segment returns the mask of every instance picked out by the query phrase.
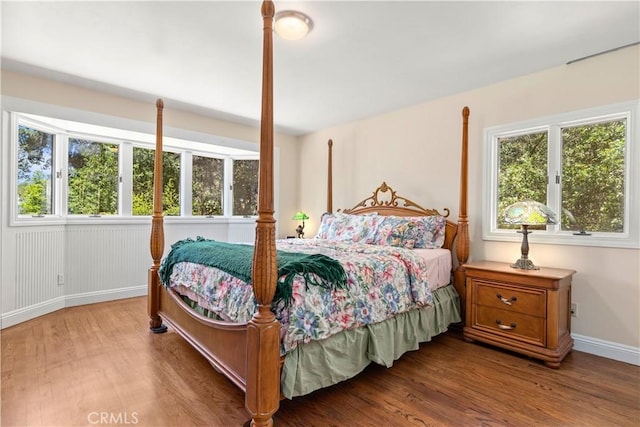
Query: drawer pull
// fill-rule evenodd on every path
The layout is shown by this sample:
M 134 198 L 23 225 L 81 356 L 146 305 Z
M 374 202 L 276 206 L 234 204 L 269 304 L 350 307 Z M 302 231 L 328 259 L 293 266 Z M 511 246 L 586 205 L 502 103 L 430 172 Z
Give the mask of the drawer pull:
M 504 325 L 500 322 L 502 321 L 498 319 L 497 321 L 496 319 L 496 323 L 499 329 L 506 330 L 511 330 L 516 328 L 516 323 L 512 323 L 509 325 Z
M 517 297 L 513 296 L 509 299 L 502 297 L 503 296 L 499 293 L 496 295 L 498 299 L 499 299 L 505 304 L 511 306 L 513 302 L 517 301 Z

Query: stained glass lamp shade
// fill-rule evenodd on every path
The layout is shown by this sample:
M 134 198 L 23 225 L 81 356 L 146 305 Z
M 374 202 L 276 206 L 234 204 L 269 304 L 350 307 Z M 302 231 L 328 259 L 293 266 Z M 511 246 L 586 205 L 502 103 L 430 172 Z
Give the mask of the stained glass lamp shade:
M 298 238 L 303 238 L 304 236 L 304 225 L 305 227 L 304 221 L 310 217 L 303 211 L 299 211 L 291 218 L 294 220 L 302 221 L 302 224 L 297 227 L 296 229 L 296 233 Z
M 531 233 L 527 228 L 532 225 L 539 225 L 556 224 L 557 222 L 555 213 L 544 204 L 530 200 L 514 203 L 506 208 L 503 215 L 504 221 L 509 224 L 516 224 L 521 225 L 521 230 L 517 231 L 523 234 L 521 250 L 521 257 L 510 267 L 527 270 L 539 270 L 528 257 L 529 249 L 527 234 Z

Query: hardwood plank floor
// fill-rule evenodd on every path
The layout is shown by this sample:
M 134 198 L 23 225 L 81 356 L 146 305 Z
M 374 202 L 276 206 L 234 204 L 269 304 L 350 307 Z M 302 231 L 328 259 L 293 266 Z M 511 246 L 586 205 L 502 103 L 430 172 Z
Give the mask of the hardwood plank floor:
M 141 426 L 242 426 L 248 419 L 242 393 L 173 331 L 157 336 L 148 331 L 145 297 L 64 309 L 4 330 L 1 334 L 1 400 L 0 425 L 6 426 L 136 425 Z M 574 351 L 566 358 L 559 370 L 552 370 L 535 360 L 479 344 L 464 343 L 458 333 L 450 332 L 422 345 L 420 351 L 406 353 L 390 370 L 373 364 L 356 378 L 303 397 L 282 401 L 274 421 L 276 426 L 640 426 L 640 367 Z

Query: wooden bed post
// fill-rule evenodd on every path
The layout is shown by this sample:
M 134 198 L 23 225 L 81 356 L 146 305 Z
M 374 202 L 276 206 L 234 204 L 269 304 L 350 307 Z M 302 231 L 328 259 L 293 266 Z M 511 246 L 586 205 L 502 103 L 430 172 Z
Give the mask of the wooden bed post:
M 270 308 L 275 291 L 277 278 L 277 264 L 275 240 L 275 226 L 273 194 L 273 101 L 273 32 L 272 27 L 275 8 L 272 1 L 267 0 L 262 3 L 263 29 L 263 78 L 259 170 L 259 201 L 252 275 L 253 290 L 258 304 L 258 309 L 247 325 L 247 369 L 245 405 L 252 417 L 251 426 L 273 426 L 272 415 L 278 410 L 280 395 L 280 326 Z
M 328 139 L 328 163 L 327 196 L 327 205 L 326 212 L 331 213 L 333 209 L 332 206 L 332 149 L 333 143 L 332 139 Z
M 468 261 L 470 243 L 469 238 L 467 210 L 468 174 L 468 120 L 470 112 L 469 108 L 465 106 L 462 111 L 463 121 L 461 164 L 460 189 L 459 209 L 458 230 L 456 244 L 456 255 L 458 262 L 458 266 L 454 273 L 454 285 L 459 295 L 462 309 L 462 313 L 464 313 L 466 291 L 465 290 L 465 283 L 464 264 Z
M 162 204 L 163 190 L 163 185 L 162 178 L 163 174 L 162 155 L 163 123 L 163 109 L 164 105 L 162 99 L 156 100 L 157 114 L 156 137 L 156 145 L 154 161 L 153 208 L 152 223 L 150 241 L 150 250 L 153 262 L 148 272 L 148 312 L 150 319 L 150 330 L 155 333 L 159 333 L 166 332 L 167 327 L 162 324 L 162 320 L 158 314 L 160 301 L 160 285 L 158 273 L 162 256 L 164 251 L 164 237 Z

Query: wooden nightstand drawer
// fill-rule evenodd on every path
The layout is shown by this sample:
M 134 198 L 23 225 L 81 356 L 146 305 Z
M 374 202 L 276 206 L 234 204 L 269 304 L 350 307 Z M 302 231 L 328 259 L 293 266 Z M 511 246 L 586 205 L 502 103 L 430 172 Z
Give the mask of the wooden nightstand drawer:
M 538 317 L 507 310 L 478 305 L 476 313 L 475 326 L 477 327 L 490 329 L 492 333 L 503 335 L 510 338 L 524 340 L 528 342 L 543 346 L 545 345 L 545 319 L 542 317 Z
M 525 314 L 541 317 L 545 317 L 546 313 L 546 294 L 544 290 L 530 289 L 519 287 L 496 285 L 496 282 L 484 282 L 479 280 L 475 282 L 477 295 L 476 304 L 483 305 Z

